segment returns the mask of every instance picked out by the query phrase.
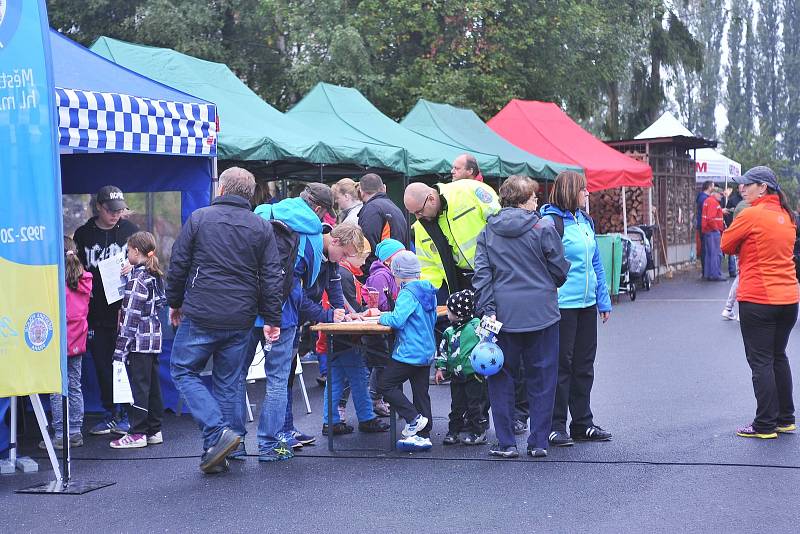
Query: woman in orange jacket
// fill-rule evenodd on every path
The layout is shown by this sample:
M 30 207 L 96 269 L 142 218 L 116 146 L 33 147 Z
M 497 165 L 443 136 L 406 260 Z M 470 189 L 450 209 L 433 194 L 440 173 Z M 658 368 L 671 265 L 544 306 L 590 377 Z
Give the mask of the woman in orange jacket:
M 740 277 L 737 295 L 740 312 L 741 330 L 747 359 L 752 371 L 753 385 L 757 403 L 756 416 L 752 423 L 737 430 L 737 435 L 743 437 L 776 438 L 778 433 L 788 433 L 796 430 L 792 392 L 792 378 L 786 350 L 789 335 L 798 315 L 799 288 L 795 271 L 793 251 L 796 235 L 794 216 L 772 170 L 762 165 L 751 169 L 736 181 L 743 185 L 743 198 L 752 205 L 733 220 L 733 224 L 722 234 L 721 248 L 725 254 L 738 254 L 740 262 Z

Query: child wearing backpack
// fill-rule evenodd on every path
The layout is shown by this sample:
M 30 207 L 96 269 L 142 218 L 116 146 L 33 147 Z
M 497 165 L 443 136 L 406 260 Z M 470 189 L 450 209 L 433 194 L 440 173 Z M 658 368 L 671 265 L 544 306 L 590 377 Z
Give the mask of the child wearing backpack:
M 461 442 L 467 445 L 476 445 L 486 443 L 487 439 L 488 419 L 487 409 L 488 393 L 486 380 L 474 372 L 471 362 L 472 351 L 480 341 L 475 329 L 480 323 L 480 319 L 475 318 L 475 298 L 472 290 L 463 290 L 451 295 L 447 301 L 447 314 L 451 324 L 443 334 L 436 360 L 436 369 L 435 380 L 437 384 L 445 379 L 445 374 L 450 377 L 451 403 L 448 431 L 443 441 L 443 445 L 453 445 Z M 461 432 L 466 432 L 467 436 L 461 437 Z
M 83 445 L 82 428 L 84 412 L 84 406 L 81 385 L 82 361 L 87 345 L 89 303 L 92 291 L 93 275 L 85 270 L 78 256 L 75 242 L 70 238 L 65 236 L 64 241 L 66 290 L 67 346 L 69 413 L 68 430 L 70 447 L 79 447 Z M 50 394 L 52 425 L 54 432 L 53 446 L 57 449 L 63 449 L 63 422 L 62 400 L 60 394 Z M 38 446 L 42 449 L 47 449 L 43 440 Z
M 159 358 L 162 348 L 162 327 L 158 315 L 159 309 L 167 304 L 158 258 L 155 254 L 156 244 L 155 237 L 149 232 L 140 231 L 128 238 L 128 260 L 134 267 L 128 276 L 119 321 L 119 330 L 113 360 L 126 362 L 134 402 L 129 411 L 130 431 L 120 438 L 111 442 L 110 447 L 117 449 L 138 448 L 163 443 L 162 431 L 163 407 L 159 378 Z
M 431 449 L 430 432 L 432 425 L 431 404 L 428 391 L 430 366 L 436 353 L 434 326 L 437 320 L 436 303 L 436 288 L 428 281 L 419 280 L 421 269 L 420 262 L 413 252 L 401 251 L 394 256 L 392 263 L 392 273 L 400 288 L 394 310 L 380 316 L 379 323 L 393 328 L 396 332 L 396 340 L 392 356 L 383 374 L 379 391 L 407 423 L 402 432 L 404 438 L 397 441 L 398 450 L 422 451 Z M 410 381 L 413 394 L 413 405 L 404 395 L 402 387 L 406 381 Z

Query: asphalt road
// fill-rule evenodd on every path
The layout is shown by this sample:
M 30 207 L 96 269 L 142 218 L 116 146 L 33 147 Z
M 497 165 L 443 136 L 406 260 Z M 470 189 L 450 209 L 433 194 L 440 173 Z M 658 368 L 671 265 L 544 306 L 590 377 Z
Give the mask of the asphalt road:
M 214 532 L 486 532 L 730 532 L 754 529 L 796 533 L 800 479 L 800 436 L 785 435 L 774 441 L 749 440 L 735 437 L 734 428 L 751 420 L 756 406 L 737 322 L 721 321 L 720 313 L 729 283 L 703 283 L 691 276 L 659 283 L 632 303 L 623 295 L 607 325 L 601 326 L 592 405 L 596 422 L 614 433 L 613 441 L 551 450 L 547 459 L 498 460 L 487 457 L 487 447 L 441 447 L 449 405 L 448 387 L 431 386 L 434 418 L 434 448 L 430 453 L 328 452 L 324 442 L 305 448 L 291 461 L 259 465 L 254 455 L 223 476 L 204 476 L 198 471 L 200 438 L 191 417 L 166 415 L 165 444 L 132 451 L 112 451 L 103 437 L 86 438 L 87 446 L 74 450 L 74 479 L 115 481 L 116 485 L 80 496 L 18 495 L 12 491 L 53 478 L 45 459 L 40 460 L 40 474 L 0 476 L 0 532 Z M 295 390 L 296 423 L 301 430 L 320 435 L 321 389 L 314 384 L 315 366 L 305 366 L 313 413 L 305 416 L 299 391 Z M 356 433 L 336 441 L 343 448 L 384 446 L 387 437 Z M 33 435 L 23 442 L 25 451 L 39 457 Z M 789 345 L 790 361 L 800 338 L 795 330 Z M 263 384 L 251 384 L 251 399 L 258 397 Z M 248 449 L 257 450 L 249 435 Z

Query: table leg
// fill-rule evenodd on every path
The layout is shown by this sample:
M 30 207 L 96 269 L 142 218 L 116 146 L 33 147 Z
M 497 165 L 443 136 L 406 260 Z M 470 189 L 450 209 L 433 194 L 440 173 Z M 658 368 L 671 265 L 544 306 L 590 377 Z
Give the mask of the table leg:
M 389 451 L 396 451 L 396 443 L 397 439 L 396 424 L 397 420 L 396 413 L 395 409 L 390 405 L 390 429 L 389 433 L 390 445 Z
M 326 385 L 328 409 L 327 411 L 328 429 L 328 450 L 333 453 L 334 450 L 334 432 L 333 413 L 332 376 L 333 362 L 335 351 L 335 336 L 329 332 L 328 339 L 327 372 Z

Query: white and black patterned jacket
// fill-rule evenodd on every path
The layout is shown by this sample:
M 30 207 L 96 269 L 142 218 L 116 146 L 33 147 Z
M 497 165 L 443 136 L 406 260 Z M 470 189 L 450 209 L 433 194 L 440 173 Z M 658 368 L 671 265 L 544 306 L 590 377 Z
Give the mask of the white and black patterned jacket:
M 162 349 L 162 332 L 161 323 L 158 316 L 158 310 L 166 304 L 163 282 L 160 278 L 149 273 L 144 265 L 138 265 L 131 272 L 126 286 L 120 315 L 118 335 L 114 356 L 115 360 L 123 360 L 130 352 L 147 353 L 160 353 Z

